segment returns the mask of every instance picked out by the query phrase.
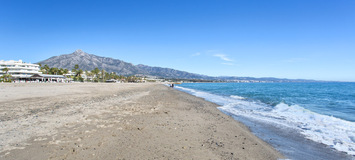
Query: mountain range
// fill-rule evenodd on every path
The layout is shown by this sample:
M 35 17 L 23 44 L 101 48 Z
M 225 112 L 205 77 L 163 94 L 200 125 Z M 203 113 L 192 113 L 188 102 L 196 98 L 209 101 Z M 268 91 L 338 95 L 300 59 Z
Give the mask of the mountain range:
M 168 68 L 157 67 L 153 67 L 141 64 L 137 65 L 120 60 L 106 57 L 102 57 L 87 53 L 79 49 L 74 52 L 70 54 L 64 54 L 59 56 L 55 56 L 45 60 L 38 62 L 44 65 L 48 65 L 49 67 L 64 68 L 71 70 L 77 63 L 81 69 L 90 71 L 96 68 L 103 69 L 108 72 L 114 72 L 120 75 L 135 75 L 139 74 L 149 76 L 153 76 L 165 78 L 169 78 L 192 79 L 210 79 L 211 77 L 203 75 L 186 72 Z
M 77 63 L 81 69 L 90 71 L 96 68 L 103 69 L 108 72 L 114 72 L 119 75 L 135 75 L 154 76 L 162 78 L 179 79 L 192 79 L 222 81 L 256 81 L 279 82 L 313 82 L 313 80 L 307 80 L 299 79 L 295 80 L 287 79 L 280 79 L 271 77 L 269 78 L 240 77 L 229 76 L 223 77 L 215 77 L 204 75 L 186 72 L 187 71 L 181 71 L 169 68 L 155 67 L 145 65 L 141 64 L 137 65 L 120 60 L 106 57 L 102 57 L 87 53 L 79 49 L 74 52 L 70 54 L 64 54 L 59 56 L 55 56 L 45 60 L 38 62 L 44 65 L 48 65 L 49 67 L 64 68 L 71 70 Z

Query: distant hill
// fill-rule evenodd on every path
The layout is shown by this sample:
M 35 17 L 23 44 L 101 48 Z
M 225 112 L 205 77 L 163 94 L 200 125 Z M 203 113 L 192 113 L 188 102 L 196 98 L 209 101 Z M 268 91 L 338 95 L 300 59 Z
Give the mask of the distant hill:
M 211 79 L 212 77 L 207 76 L 203 75 L 186 72 L 168 68 L 154 67 L 149 66 L 140 64 L 136 66 L 146 74 L 159 77 L 170 78 L 174 78 L 193 79 Z
M 131 75 L 140 74 L 148 76 L 154 76 L 166 78 L 170 78 L 193 79 L 205 79 L 210 77 L 202 75 L 172 69 L 168 68 L 154 67 L 149 66 L 140 64 L 141 65 L 134 65 L 131 63 L 125 62 L 121 60 L 106 57 L 102 57 L 87 53 L 81 50 L 77 50 L 70 54 L 64 54 L 59 56 L 55 56 L 43 61 L 37 62 L 43 65 L 47 64 L 50 67 L 62 68 L 73 69 L 77 63 L 81 69 L 90 71 L 96 68 L 103 69 L 108 72 L 115 72 L 121 75 Z
M 148 76 L 154 76 L 163 78 L 178 79 L 198 79 L 202 80 L 225 81 L 235 81 L 266 82 L 315 82 L 314 80 L 292 79 L 282 79 L 270 77 L 265 78 L 243 77 L 228 76 L 222 77 L 215 77 L 192 73 L 177 70 L 169 68 L 153 67 L 141 64 L 137 65 L 120 60 L 106 57 L 102 57 L 87 53 L 79 49 L 74 52 L 70 54 L 64 54 L 59 56 L 55 56 L 43 61 L 37 62 L 43 65 L 47 64 L 49 67 L 64 68 L 71 70 L 77 63 L 81 69 L 90 71 L 96 68 L 103 69 L 108 72 L 115 72 L 120 75 L 136 75 L 138 74 Z

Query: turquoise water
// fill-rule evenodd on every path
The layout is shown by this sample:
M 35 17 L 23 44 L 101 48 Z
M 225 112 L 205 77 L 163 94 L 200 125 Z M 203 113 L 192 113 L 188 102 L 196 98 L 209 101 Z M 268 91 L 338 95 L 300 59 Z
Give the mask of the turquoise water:
M 355 155 L 355 83 L 185 83 L 176 86 L 178 89 L 221 105 L 220 110 L 234 117 L 252 122 L 273 126 L 282 130 L 293 130 L 306 139 L 317 143 L 324 144 L 328 148 L 351 155 Z M 264 133 L 270 131 L 260 131 Z

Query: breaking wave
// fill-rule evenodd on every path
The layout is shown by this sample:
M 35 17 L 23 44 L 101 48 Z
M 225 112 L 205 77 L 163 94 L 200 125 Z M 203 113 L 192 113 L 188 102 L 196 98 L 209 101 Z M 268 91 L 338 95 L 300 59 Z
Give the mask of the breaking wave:
M 280 103 L 275 106 L 271 106 L 263 103 L 249 100 L 246 98 L 236 95 L 226 96 L 222 96 L 210 93 L 187 88 L 176 86 L 176 88 L 183 91 L 202 98 L 220 105 L 219 109 L 229 114 L 244 117 L 258 122 L 271 124 L 283 129 L 291 128 L 296 130 L 306 138 L 316 142 L 324 144 L 339 151 L 345 152 L 351 155 L 355 155 L 355 123 L 331 116 L 321 114 L 310 111 L 299 105 L 289 105 L 284 103 Z

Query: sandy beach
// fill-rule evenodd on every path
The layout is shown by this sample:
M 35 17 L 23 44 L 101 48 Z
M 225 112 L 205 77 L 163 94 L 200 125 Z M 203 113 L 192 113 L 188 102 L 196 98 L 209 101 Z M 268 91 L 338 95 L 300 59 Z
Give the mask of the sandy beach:
M 0 159 L 131 159 L 273 159 L 273 160 L 284 157 L 269 145 L 252 134 L 247 127 L 219 111 L 216 104 L 201 99 L 166 86 L 162 84 L 107 84 L 82 83 L 64 84 L 5 84 L 0 84 Z

